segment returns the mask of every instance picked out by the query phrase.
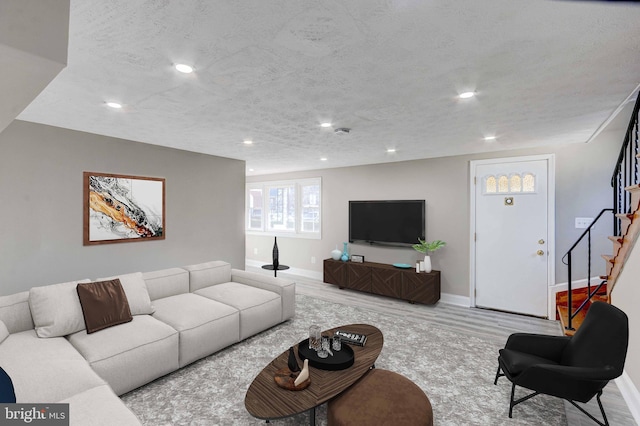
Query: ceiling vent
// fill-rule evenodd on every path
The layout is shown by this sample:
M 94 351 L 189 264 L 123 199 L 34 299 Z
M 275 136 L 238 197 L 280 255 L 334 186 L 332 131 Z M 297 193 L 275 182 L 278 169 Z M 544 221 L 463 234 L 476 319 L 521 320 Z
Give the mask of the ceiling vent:
M 334 132 L 339 135 L 349 134 L 349 133 L 351 129 L 349 128 L 336 128 Z

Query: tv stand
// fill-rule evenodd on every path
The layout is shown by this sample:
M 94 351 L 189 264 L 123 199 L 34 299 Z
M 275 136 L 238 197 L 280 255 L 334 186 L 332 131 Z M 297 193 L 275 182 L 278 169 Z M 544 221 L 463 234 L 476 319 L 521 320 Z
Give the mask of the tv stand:
M 388 264 L 369 262 L 344 262 L 325 258 L 323 268 L 324 282 L 335 285 L 341 288 L 346 288 L 406 300 L 411 303 L 434 304 L 440 299 L 440 271 L 423 272 L 417 273 L 414 268 L 408 269 L 397 268 Z

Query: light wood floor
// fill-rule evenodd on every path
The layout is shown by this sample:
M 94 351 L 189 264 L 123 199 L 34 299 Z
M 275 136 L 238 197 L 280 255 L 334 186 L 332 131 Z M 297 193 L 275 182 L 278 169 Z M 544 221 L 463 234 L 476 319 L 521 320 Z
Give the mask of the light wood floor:
M 561 335 L 561 327 L 558 321 L 554 321 L 482 309 L 463 307 L 440 302 L 432 306 L 413 304 L 399 300 L 345 289 L 341 291 L 338 287 L 306 278 L 288 275 L 296 281 L 296 293 L 314 297 L 337 303 L 360 307 L 395 315 L 399 313 L 414 321 L 434 322 L 440 325 L 482 336 L 505 339 L 513 332 L 524 332 Z M 636 424 L 615 382 L 610 382 L 603 393 L 602 400 L 609 421 L 612 426 L 617 425 L 632 426 Z M 596 425 L 593 421 L 565 401 L 565 407 L 569 426 Z M 595 397 L 585 408 L 597 418 L 601 418 Z M 280 276 L 287 276 L 284 272 Z

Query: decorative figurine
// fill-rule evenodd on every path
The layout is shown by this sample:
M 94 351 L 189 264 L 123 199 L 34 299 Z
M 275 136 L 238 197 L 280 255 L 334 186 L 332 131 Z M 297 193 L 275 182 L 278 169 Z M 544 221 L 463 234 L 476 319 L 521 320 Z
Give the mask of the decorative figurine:
M 308 359 L 305 359 L 304 362 L 302 370 L 294 382 L 294 386 L 297 386 L 309 379 L 309 374 Z
M 272 252 L 272 263 L 275 271 L 279 270 L 278 269 L 279 263 L 279 252 L 277 244 L 277 237 L 274 237 L 274 244 Z

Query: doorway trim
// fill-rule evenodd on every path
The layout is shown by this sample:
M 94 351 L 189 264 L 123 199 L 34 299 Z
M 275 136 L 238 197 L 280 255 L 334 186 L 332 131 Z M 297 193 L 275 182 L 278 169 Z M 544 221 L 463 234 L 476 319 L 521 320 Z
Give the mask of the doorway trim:
M 469 269 L 470 273 L 469 280 L 470 286 L 469 290 L 470 302 L 470 307 L 476 307 L 476 265 L 475 251 L 476 217 L 476 183 L 475 179 L 478 165 L 490 164 L 541 160 L 546 160 L 548 165 L 547 198 L 548 249 L 547 264 L 547 279 L 548 283 L 547 292 L 547 311 L 549 319 L 555 319 L 555 312 L 553 311 L 555 304 L 551 302 L 550 288 L 555 285 L 555 254 L 556 250 L 555 243 L 555 154 L 542 154 L 529 156 L 497 158 L 481 160 L 470 160 L 469 184 L 470 200 L 470 215 L 469 256 L 470 262 Z

